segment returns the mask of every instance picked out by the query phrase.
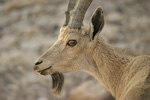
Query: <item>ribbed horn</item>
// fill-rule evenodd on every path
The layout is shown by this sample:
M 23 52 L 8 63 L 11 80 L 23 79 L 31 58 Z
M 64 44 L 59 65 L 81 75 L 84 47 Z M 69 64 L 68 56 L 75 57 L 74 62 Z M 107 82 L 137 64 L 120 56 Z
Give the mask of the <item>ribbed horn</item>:
M 77 0 L 69 0 L 67 10 L 65 13 L 65 21 L 63 26 L 67 26 L 69 24 L 70 18 L 70 11 L 74 9 L 75 3 L 76 5 Z
M 83 20 L 86 12 L 90 5 L 93 0 L 78 0 L 74 8 L 70 13 L 70 18 L 69 25 L 68 26 L 72 29 L 80 29 L 83 24 Z

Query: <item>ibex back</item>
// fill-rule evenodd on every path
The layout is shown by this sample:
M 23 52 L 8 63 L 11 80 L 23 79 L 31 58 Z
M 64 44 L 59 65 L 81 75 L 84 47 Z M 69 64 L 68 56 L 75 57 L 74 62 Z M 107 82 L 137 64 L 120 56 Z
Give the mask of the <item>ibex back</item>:
M 104 24 L 104 16 L 102 8 L 98 7 L 92 16 L 90 20 L 90 27 L 88 30 L 84 28 L 83 23 L 84 16 L 88 8 L 92 1 L 93 0 L 69 0 L 68 8 L 65 14 L 66 18 L 64 25 L 60 28 L 60 33 L 57 40 L 42 56 L 37 59 L 34 69 L 38 74 L 43 75 L 51 75 L 53 80 L 53 89 L 55 94 L 60 94 L 63 84 L 64 79 L 62 73 L 72 72 L 74 71 L 83 70 L 89 73 L 102 83 L 112 94 L 117 100 L 150 100 L 150 56 L 146 55 L 138 56 L 133 56 L 129 54 L 126 50 L 111 46 L 104 41 L 100 34 L 103 28 Z

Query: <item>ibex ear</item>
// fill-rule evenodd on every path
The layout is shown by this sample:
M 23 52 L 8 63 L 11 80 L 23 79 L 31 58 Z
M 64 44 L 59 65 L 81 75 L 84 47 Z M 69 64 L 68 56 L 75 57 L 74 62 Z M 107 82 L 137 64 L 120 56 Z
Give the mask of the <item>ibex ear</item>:
M 104 16 L 103 11 L 101 7 L 98 7 L 93 14 L 90 21 L 90 30 L 89 31 L 90 35 L 90 39 L 93 40 L 94 40 L 95 37 L 102 31 L 104 24 Z

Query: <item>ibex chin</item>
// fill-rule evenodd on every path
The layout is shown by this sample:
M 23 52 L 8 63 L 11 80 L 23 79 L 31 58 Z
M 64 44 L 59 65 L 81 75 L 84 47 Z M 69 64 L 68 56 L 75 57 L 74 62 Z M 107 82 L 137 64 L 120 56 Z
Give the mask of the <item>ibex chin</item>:
M 42 56 L 38 58 L 35 64 L 34 69 L 38 74 L 43 75 L 51 75 L 53 83 L 52 87 L 55 94 L 59 95 L 63 86 L 64 78 L 62 73 L 72 72 L 74 71 L 83 70 L 87 72 L 93 76 L 102 83 L 105 88 L 118 100 L 150 100 L 150 56 L 146 55 L 138 56 L 133 56 L 127 53 L 126 50 L 111 46 L 111 45 L 107 44 L 104 40 L 100 35 L 104 25 L 104 16 L 102 8 L 98 7 L 92 16 L 90 20 L 90 28 L 87 30 L 84 28 L 83 23 L 84 16 L 88 8 L 93 0 L 70 0 L 69 2 L 67 11 L 65 13 L 65 17 L 66 17 L 64 25 L 60 28 L 60 33 L 57 40 Z

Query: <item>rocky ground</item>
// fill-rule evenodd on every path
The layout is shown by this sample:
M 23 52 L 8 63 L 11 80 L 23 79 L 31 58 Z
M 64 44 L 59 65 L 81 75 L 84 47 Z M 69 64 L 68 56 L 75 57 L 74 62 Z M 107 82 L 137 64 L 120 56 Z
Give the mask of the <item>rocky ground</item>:
M 59 33 L 59 27 L 63 24 L 64 20 L 64 12 L 66 8 L 67 4 L 67 0 L 0 0 L 0 100 L 57 100 L 51 92 L 51 80 L 50 76 L 45 77 L 39 76 L 33 71 L 33 67 L 35 59 L 39 56 L 51 46 L 56 40 L 57 36 Z M 104 29 L 101 34 L 109 43 L 115 46 L 126 48 L 127 47 L 137 52 L 145 54 L 150 54 L 150 0 L 94 0 L 88 11 L 86 15 L 85 21 L 84 25 L 88 27 L 88 21 L 93 12 L 97 6 L 101 5 L 103 7 L 106 18 L 105 17 L 106 21 Z M 91 93 L 97 93 L 101 87 L 96 80 L 87 74 L 83 72 L 75 72 L 73 73 L 65 74 L 65 84 L 64 91 L 62 95 L 62 100 L 75 100 L 72 94 L 73 92 L 81 89 L 83 90 L 93 86 L 94 89 L 90 88 Z M 96 100 L 101 100 L 103 99 L 97 98 Z M 87 94 L 87 95 L 94 96 L 89 94 Z

